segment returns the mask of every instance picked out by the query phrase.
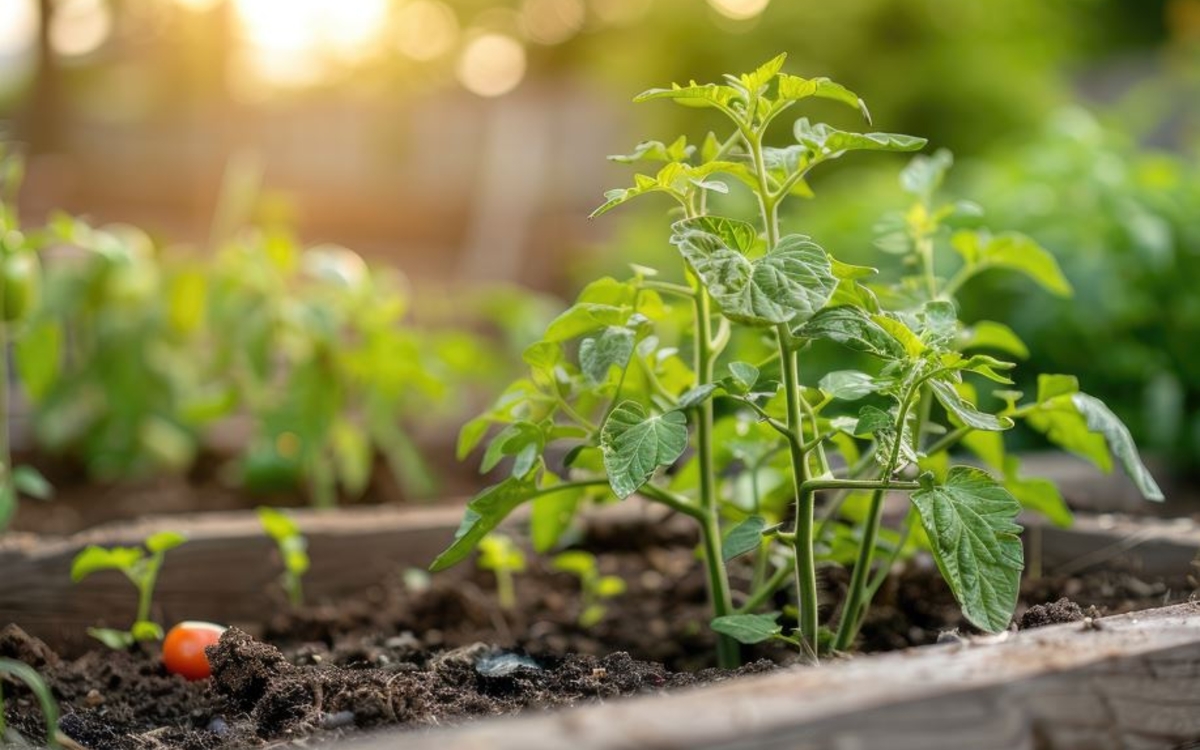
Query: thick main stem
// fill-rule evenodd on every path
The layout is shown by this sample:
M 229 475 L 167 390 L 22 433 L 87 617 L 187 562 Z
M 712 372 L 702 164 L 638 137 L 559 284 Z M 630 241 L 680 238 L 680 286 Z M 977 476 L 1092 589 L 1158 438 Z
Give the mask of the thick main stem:
M 721 549 L 721 540 L 717 499 L 713 444 L 714 415 L 712 401 L 707 399 L 699 408 L 697 431 L 697 459 L 700 470 L 700 505 L 703 512 L 701 531 L 712 611 L 715 617 L 729 616 L 733 611 L 729 584 Z M 697 284 L 695 300 L 695 325 L 694 359 L 697 385 L 712 383 L 715 354 L 712 345 L 711 316 L 711 301 L 702 284 Z M 737 642 L 725 634 L 718 634 L 717 648 L 718 664 L 725 669 L 736 668 L 740 663 L 740 654 Z

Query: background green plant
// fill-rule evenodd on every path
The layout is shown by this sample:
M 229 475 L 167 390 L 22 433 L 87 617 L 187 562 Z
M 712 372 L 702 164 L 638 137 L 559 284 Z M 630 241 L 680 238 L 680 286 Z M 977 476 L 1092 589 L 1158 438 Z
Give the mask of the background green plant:
M 492 410 L 463 428 L 459 455 L 467 454 L 499 423 L 482 460 L 485 472 L 511 457 L 509 476 L 473 499 L 453 543 L 431 566 L 436 571 L 460 560 L 515 507 L 532 501 L 533 540 L 538 550 L 552 549 L 584 499 L 640 494 L 694 520 L 699 528 L 721 665 L 737 663 L 737 641 L 787 640 L 815 660 L 819 641 L 816 557 L 853 560 L 853 576 L 831 645 L 840 651 L 851 647 L 874 592 L 910 540 L 928 547 L 970 622 L 992 632 L 1007 628 L 1016 597 L 1023 556 L 1014 520 L 1022 504 L 1069 519 L 1052 483 L 1024 477 L 998 436 L 1019 418 L 1063 447 L 1108 463 L 1110 448 L 1149 499 L 1162 499 L 1120 420 L 1067 376 L 1043 376 L 1034 400 L 1008 389 L 995 395 L 1003 405 L 990 412 L 976 406 L 978 386 L 1013 383 L 1004 373 L 1015 365 L 980 352 L 1021 353 L 1024 344 L 998 321 L 960 326 L 954 295 L 978 275 L 995 268 L 1019 271 L 1055 295 L 1072 292 L 1052 256 L 1027 236 L 969 226 L 980 214 L 974 204 L 938 202 L 935 195 L 952 160 L 946 151 L 914 159 L 900 177 L 914 204 L 884 221 L 879 246 L 903 258 L 910 273 L 894 285 L 872 282 L 876 269 L 839 262 L 807 236 L 781 233 L 780 204 L 814 195 L 806 180 L 812 167 L 854 151 L 913 151 L 925 140 L 891 133 L 855 133 L 799 118 L 784 146 L 773 145 L 776 119 L 798 101 L 822 97 L 868 113 L 859 96 L 826 78 L 806 79 L 782 73 L 783 54 L 746 75 L 644 92 L 635 101 L 666 99 L 719 112 L 733 128 L 693 146 L 685 139 L 646 142 L 616 161 L 650 163 L 655 172 L 635 175 L 634 187 L 610 191 L 595 216 L 642 195 L 664 194 L 678 205 L 671 240 L 684 261 L 684 283 L 659 279 L 655 270 L 636 265 L 631 280 L 595 280 L 525 353 L 531 375 L 511 385 Z M 774 613 L 756 613 L 789 578 L 795 583 L 798 623 L 788 635 Z M 866 357 L 858 369 L 828 371 L 808 364 L 810 350 L 831 344 Z M 726 563 L 752 550 L 757 555 L 751 587 L 735 609 Z M 894 491 L 912 493 L 901 529 L 881 535 L 884 499 Z M 949 464 L 947 451 L 961 442 L 997 472 Z M 720 214 L 744 212 L 748 204 L 758 209 L 753 223 Z M 880 546 L 888 560 L 873 573 Z M 826 499 L 817 525 L 817 493 Z M 754 361 L 723 357 L 756 353 Z
M 287 513 L 264 506 L 256 509 L 261 524 L 266 534 L 276 543 L 282 565 L 284 569 L 280 576 L 281 585 L 291 606 L 295 608 L 301 607 L 304 603 L 303 578 L 312 563 L 307 551 L 307 540 L 293 518 Z
M 0 675 L 8 676 L 24 683 L 38 700 L 45 720 L 46 730 L 45 747 L 58 748 L 57 730 L 59 707 L 52 693 L 39 674 L 30 666 L 22 662 L 6 658 L 0 658 Z M 16 734 L 7 727 L 3 691 L 3 682 L 0 680 L 0 744 L 22 746 L 26 744 L 23 738 Z

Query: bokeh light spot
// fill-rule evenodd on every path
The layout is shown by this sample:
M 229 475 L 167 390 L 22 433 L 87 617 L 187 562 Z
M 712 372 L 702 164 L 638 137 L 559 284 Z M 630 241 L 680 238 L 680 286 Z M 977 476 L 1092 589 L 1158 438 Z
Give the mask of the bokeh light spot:
M 444 3 L 436 0 L 416 0 L 403 6 L 396 17 L 397 34 L 395 40 L 396 47 L 403 54 L 415 60 L 422 61 L 434 60 L 447 54 L 455 47 L 459 33 L 459 26 L 454 11 Z
M 522 30 L 529 39 L 542 44 L 551 45 L 563 43 L 572 37 L 582 28 L 585 18 L 586 10 L 582 0 L 525 0 L 521 9 L 520 23 Z
M 761 14 L 769 4 L 770 0 L 708 0 L 710 6 L 723 16 L 736 20 L 746 20 L 754 18 Z
M 457 68 L 458 77 L 463 86 L 473 93 L 487 97 L 500 96 L 512 90 L 521 82 L 526 70 L 526 59 L 524 47 L 516 40 L 506 35 L 494 33 L 485 33 L 473 38 L 462 51 Z
M 106 0 L 64 0 L 56 6 L 49 31 L 51 44 L 56 53 L 66 57 L 84 56 L 98 49 L 107 39 L 112 31 L 113 21 L 110 9 Z

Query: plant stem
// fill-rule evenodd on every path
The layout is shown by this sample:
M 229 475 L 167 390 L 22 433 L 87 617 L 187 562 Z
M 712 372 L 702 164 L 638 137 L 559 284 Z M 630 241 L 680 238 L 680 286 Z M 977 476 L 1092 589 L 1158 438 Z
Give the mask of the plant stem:
M 919 382 L 908 390 L 900 404 L 894 429 L 895 433 L 892 447 L 882 480 L 882 485 L 875 488 L 871 498 L 858 556 L 853 570 L 846 601 L 834 643 L 834 650 L 844 651 L 849 648 L 857 634 L 862 611 L 867 603 L 867 587 L 874 550 L 882 520 L 883 504 L 887 491 L 900 483 L 892 483 L 891 479 L 896 470 L 904 437 L 904 427 L 914 399 L 920 391 Z M 916 439 L 924 425 L 918 424 Z
M 153 593 L 158 573 L 163 561 L 163 554 L 159 552 L 151 555 L 147 562 L 146 572 L 137 586 L 139 593 L 136 622 L 148 622 L 150 618 L 150 612 Z
M 721 551 L 721 539 L 713 449 L 714 412 L 711 398 L 698 406 L 697 443 L 697 457 L 700 474 L 700 507 L 702 511 L 700 523 L 711 605 L 714 617 L 723 617 L 732 613 L 731 593 Z M 695 294 L 694 362 L 698 387 L 712 382 L 715 356 L 711 327 L 711 300 L 703 284 L 697 282 Z M 718 663 L 722 668 L 731 669 L 740 665 L 740 649 L 732 637 L 718 633 L 717 649 Z
M 781 326 L 779 339 L 788 426 L 795 438 L 789 445 L 796 499 L 793 547 L 799 615 L 798 628 L 801 642 L 815 664 L 817 660 L 818 606 L 813 535 L 814 490 L 808 478 L 807 455 L 803 448 L 803 426 L 804 414 L 799 403 L 798 369 L 795 351 L 789 346 L 786 329 Z
M 756 587 L 748 598 L 737 610 L 738 614 L 749 613 L 760 606 L 785 583 L 787 578 L 792 572 L 786 564 L 777 569 L 763 585 Z

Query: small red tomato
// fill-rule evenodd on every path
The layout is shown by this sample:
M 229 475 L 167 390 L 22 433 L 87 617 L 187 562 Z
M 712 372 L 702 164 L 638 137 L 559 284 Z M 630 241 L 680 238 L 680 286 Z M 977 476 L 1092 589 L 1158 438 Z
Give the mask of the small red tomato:
M 197 680 L 209 678 L 211 670 L 205 651 L 206 647 L 217 643 L 226 628 L 212 623 L 199 621 L 184 621 L 171 628 L 163 641 L 162 654 L 163 661 L 168 671 L 182 676 L 189 680 Z

